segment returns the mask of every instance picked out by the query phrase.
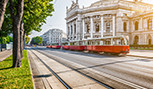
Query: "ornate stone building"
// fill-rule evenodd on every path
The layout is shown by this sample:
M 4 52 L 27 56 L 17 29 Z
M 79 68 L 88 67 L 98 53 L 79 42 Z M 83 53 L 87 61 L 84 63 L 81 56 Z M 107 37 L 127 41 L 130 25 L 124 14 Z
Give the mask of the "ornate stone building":
M 66 35 L 62 30 L 58 29 L 50 29 L 41 36 L 43 40 L 43 45 L 61 45 L 62 42 L 63 44 L 63 40 L 65 43 L 66 39 Z
M 73 1 L 71 7 L 69 8 L 67 8 L 67 15 L 66 19 L 67 23 L 67 37 L 69 41 L 82 40 L 83 40 L 91 38 L 97 38 L 109 36 L 115 36 L 124 35 L 128 37 L 129 38 L 129 42 L 132 46 L 132 44 L 145 45 L 149 45 L 153 44 L 153 5 L 151 4 L 145 3 L 140 0 L 129 1 L 127 0 L 101 0 L 92 4 L 88 7 L 79 8 L 78 1 L 79 0 L 76 0 L 76 2 Z

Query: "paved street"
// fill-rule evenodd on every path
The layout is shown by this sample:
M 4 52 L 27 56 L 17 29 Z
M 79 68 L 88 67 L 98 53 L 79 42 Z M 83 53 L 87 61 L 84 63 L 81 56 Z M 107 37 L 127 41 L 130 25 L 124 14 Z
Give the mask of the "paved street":
M 0 53 L 0 61 L 2 61 L 8 57 L 12 54 L 12 50 L 6 50 L 1 52 Z
M 41 83 L 39 83 L 37 82 L 41 80 L 37 80 L 36 82 L 36 75 L 34 74 L 33 74 L 35 78 L 34 77 L 35 81 L 34 79 L 36 85 L 36 89 L 40 88 L 39 89 L 46 87 L 44 88 L 49 89 L 67 89 L 65 88 L 70 89 L 108 89 L 106 88 L 100 84 L 95 81 L 92 80 L 75 71 L 70 68 L 63 65 L 48 57 L 34 50 L 30 50 L 32 51 L 28 51 L 28 52 L 32 58 L 29 60 L 33 60 L 34 61 L 32 65 L 31 63 L 32 67 L 34 63 L 37 66 L 34 68 L 38 69 L 39 73 L 37 73 L 37 75 L 38 78 L 41 77 L 43 82 L 43 85 L 40 86 Z M 65 84 L 61 84 L 60 82 L 62 82 L 57 80 L 59 79 L 56 79 L 55 72 L 63 82 L 61 83 L 65 82 Z M 63 87 L 66 85 L 68 85 L 68 87 Z M 55 73 L 51 72 L 54 71 Z M 44 84 L 44 87 L 43 86 Z
M 153 50 L 130 50 L 130 53 L 127 55 L 132 56 L 134 56 L 146 58 L 153 58 Z
M 69 51 L 57 49 L 38 48 L 36 49 L 39 53 L 40 52 L 49 57 L 54 58 L 54 60 L 55 60 L 65 65 L 75 69 L 75 70 L 93 78 L 103 83 L 113 87 L 114 88 L 121 89 L 140 88 L 138 89 L 145 88 L 152 88 L 153 86 L 153 59 L 137 57 L 125 56 L 127 57 L 120 57 L 113 55 L 103 55 L 87 53 L 73 51 Z

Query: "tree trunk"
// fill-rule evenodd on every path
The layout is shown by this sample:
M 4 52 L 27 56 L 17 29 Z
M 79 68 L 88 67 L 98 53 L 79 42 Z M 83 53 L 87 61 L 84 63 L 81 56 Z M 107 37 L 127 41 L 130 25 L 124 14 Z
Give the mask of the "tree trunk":
M 25 40 L 26 32 L 24 28 L 23 37 L 23 51 L 25 48 L 25 43 L 26 45 Z
M 6 6 L 8 2 L 8 0 L 0 0 L 0 31 L 4 20 L 4 17 Z
M 21 65 L 21 61 L 20 48 L 20 25 L 19 27 L 20 23 L 18 20 L 19 19 L 14 19 L 16 20 L 12 22 L 14 22 L 13 31 L 13 67 L 20 67 Z
M 23 50 L 24 43 L 23 40 L 24 42 L 23 37 L 24 32 L 23 34 L 24 30 L 24 24 L 25 23 L 21 22 L 20 33 L 20 50 L 21 58 L 23 58 L 23 52 L 24 48 Z
M 11 16 L 13 20 L 13 66 L 11 67 L 21 67 L 21 58 L 20 49 L 21 51 L 20 46 L 20 28 L 23 15 L 24 1 L 25 0 L 17 0 L 17 7 L 16 8 L 17 12 L 15 16 L 13 4 L 12 0 L 10 0 L 10 4 Z
M 1 38 L 1 42 L 0 47 L 1 45 L 0 49 L 1 47 L 0 51 L 2 52 L 2 37 L 0 37 Z

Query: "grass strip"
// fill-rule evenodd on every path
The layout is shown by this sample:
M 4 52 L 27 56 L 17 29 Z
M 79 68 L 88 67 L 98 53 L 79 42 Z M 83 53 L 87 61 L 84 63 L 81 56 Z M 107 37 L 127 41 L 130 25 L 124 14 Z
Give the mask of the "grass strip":
M 29 63 L 28 58 L 27 52 L 25 49 L 23 52 L 22 66 L 19 68 L 11 68 L 13 62 L 12 55 L 4 60 L 5 61 L 0 62 L 0 89 L 2 88 L 3 89 L 33 89 L 32 77 L 31 75 Z

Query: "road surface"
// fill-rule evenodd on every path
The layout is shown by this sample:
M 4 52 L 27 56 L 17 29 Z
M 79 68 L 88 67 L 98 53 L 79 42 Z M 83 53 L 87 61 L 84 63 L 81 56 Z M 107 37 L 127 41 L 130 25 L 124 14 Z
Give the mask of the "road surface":
M 51 58 L 52 58 L 58 62 L 59 62 L 71 68 L 72 68 L 78 72 L 83 74 L 96 80 L 112 87 L 118 89 L 136 89 L 134 88 L 141 89 L 152 89 L 153 87 L 153 59 L 142 58 L 138 57 L 132 57 L 128 56 L 124 57 L 120 57 L 113 55 L 103 55 L 88 53 L 73 51 L 57 49 L 39 48 L 33 48 L 37 51 Z

